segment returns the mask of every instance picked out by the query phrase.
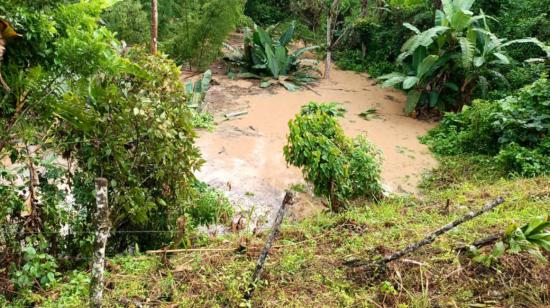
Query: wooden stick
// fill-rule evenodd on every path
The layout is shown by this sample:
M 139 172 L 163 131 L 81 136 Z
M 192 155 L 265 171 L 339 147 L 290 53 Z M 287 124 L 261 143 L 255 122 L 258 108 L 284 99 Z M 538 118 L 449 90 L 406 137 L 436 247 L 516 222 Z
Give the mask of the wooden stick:
M 422 247 L 433 242 L 436 238 L 445 233 L 453 229 L 457 226 L 493 209 L 504 202 L 504 200 L 502 197 L 498 197 L 497 199 L 486 205 L 481 209 L 475 212 L 471 212 L 460 218 L 442 227 L 430 234 L 420 241 L 409 245 L 405 248 L 397 252 L 387 256 L 385 256 L 382 260 L 383 263 L 387 263 L 400 258 L 407 254 L 417 250 Z
M 157 250 L 150 250 L 146 251 L 146 254 L 155 254 L 170 253 L 174 253 L 195 252 L 216 251 L 233 251 L 238 250 L 235 248 L 197 248 L 193 249 L 170 249 L 163 250 L 165 249 Z
M 248 111 L 236 111 L 238 112 L 233 112 L 225 114 L 226 119 L 230 120 L 231 119 L 244 115 L 248 114 Z
M 244 295 L 244 299 L 249 300 L 252 296 L 255 290 L 256 283 L 260 276 L 262 271 L 269 252 L 272 247 L 274 241 L 278 235 L 281 223 L 282 223 L 287 205 L 293 205 L 294 193 L 287 191 L 285 195 L 281 206 L 273 223 L 272 229 L 270 234 L 260 254 L 259 258 L 257 262 L 256 267 L 247 290 Z
M 498 233 L 482 239 L 476 241 L 471 244 L 472 245 L 459 247 L 453 249 L 459 252 L 463 252 L 466 251 L 472 246 L 479 248 L 490 245 L 504 238 L 504 233 Z
M 108 195 L 107 187 L 108 181 L 104 178 L 97 178 L 95 183 L 96 185 L 96 203 L 97 207 L 95 215 L 95 222 L 97 229 L 94 244 L 93 260 L 91 273 L 90 294 L 90 307 L 95 308 L 102 307 L 102 300 L 104 285 L 103 287 L 104 281 L 103 277 L 105 262 L 105 249 L 111 226 L 109 218 Z

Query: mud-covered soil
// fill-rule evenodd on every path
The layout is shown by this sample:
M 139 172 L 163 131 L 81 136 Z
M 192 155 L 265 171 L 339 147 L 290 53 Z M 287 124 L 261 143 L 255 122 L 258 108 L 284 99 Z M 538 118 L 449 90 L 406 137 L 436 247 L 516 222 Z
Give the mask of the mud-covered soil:
M 216 117 L 217 126 L 213 132 L 201 132 L 198 143 L 206 163 L 197 175 L 202 180 L 226 192 L 231 201 L 242 207 L 237 210 L 253 214 L 253 221 L 263 216 L 267 218 L 278 208 L 285 190 L 292 185 L 304 182 L 300 170 L 285 163 L 282 151 L 288 131 L 288 121 L 298 113 L 301 106 L 311 101 L 324 102 L 340 102 L 348 111 L 340 122 L 348 136 L 364 135 L 382 151 L 384 160 L 382 175 L 384 184 L 389 191 L 397 193 L 417 193 L 416 188 L 423 172 L 434 167 L 436 163 L 426 147 L 418 142 L 417 137 L 426 133 L 434 124 L 410 118 L 403 114 L 405 96 L 396 90 L 380 88 L 375 81 L 366 75 L 347 71 L 333 70 L 330 80 L 323 80 L 309 89 L 294 92 L 290 92 L 281 87 L 260 89 L 256 80 L 231 80 L 221 73 L 214 73 L 214 83 L 209 90 L 206 100 L 206 109 Z M 315 213 L 319 210 L 308 208 L 307 204 L 319 208 L 321 201 L 312 197 L 302 203 L 302 213 L 295 215 L 300 217 L 309 212 Z M 376 108 L 378 117 L 367 121 L 359 117 L 360 113 L 371 108 Z M 243 116 L 229 120 L 225 119 L 224 114 L 240 111 L 248 112 Z

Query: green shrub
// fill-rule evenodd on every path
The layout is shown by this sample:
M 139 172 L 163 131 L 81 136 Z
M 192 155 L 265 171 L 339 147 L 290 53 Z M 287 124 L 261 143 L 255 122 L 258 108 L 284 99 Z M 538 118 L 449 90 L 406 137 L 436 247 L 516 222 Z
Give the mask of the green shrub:
M 357 17 L 350 17 L 349 23 L 352 28 L 351 34 L 344 44 L 343 42 L 334 55 L 336 62 L 340 68 L 362 72 L 366 71 L 374 78 L 396 70 L 395 61 L 399 55 L 401 46 L 405 43 L 408 35 L 402 26 L 402 22 L 409 22 L 426 28 L 430 23 L 433 16 L 433 8 L 427 3 L 398 3 L 404 1 L 396 1 L 387 7 L 379 7 L 380 4 L 374 1 L 369 1 L 366 9 L 366 13 Z
M 150 41 L 150 23 L 148 15 L 143 8 L 139 0 L 126 0 L 118 2 L 113 6 L 105 11 L 102 16 L 107 28 L 116 33 L 118 38 L 125 41 L 130 44 L 142 44 Z
M 220 55 L 220 51 L 224 41 L 229 33 L 235 30 L 236 26 L 240 24 L 244 4 L 242 0 L 233 0 L 219 1 L 215 0 L 201 1 L 186 0 L 177 6 L 178 10 L 182 12 L 172 23 L 169 27 L 173 30 L 161 43 L 162 48 L 173 59 L 179 64 L 187 63 L 199 69 L 205 69 Z
M 248 0 L 244 9 L 244 13 L 252 19 L 256 23 L 262 25 L 270 25 L 278 23 L 289 19 L 290 1 L 288 0 Z
M 477 155 L 482 154 L 491 156 L 501 169 L 510 174 L 517 174 L 523 176 L 536 176 L 550 173 L 550 81 L 545 77 L 525 87 L 515 94 L 497 101 L 475 101 L 473 105 L 457 114 L 446 113 L 439 126 L 429 132 L 422 140 L 437 154 L 445 156 L 467 154 Z
M 289 124 L 290 133 L 288 137 L 288 142 L 284 149 L 285 158 L 288 163 L 301 168 L 307 182 L 313 183 L 315 195 L 327 197 L 333 210 L 338 211 L 348 200 L 359 197 L 366 197 L 376 200 L 381 197 L 380 172 L 380 159 L 379 152 L 362 137 L 351 139 L 345 136 L 343 130 L 338 123 L 335 112 L 325 112 L 334 109 L 329 106 L 310 103 Z M 315 104 L 319 108 L 312 108 Z
M 185 212 L 191 219 L 190 225 L 194 226 L 221 223 L 225 223 L 233 215 L 233 208 L 230 202 L 221 191 L 218 191 L 210 187 L 203 183 L 197 182 L 195 185 L 195 193 L 190 204 L 184 208 Z

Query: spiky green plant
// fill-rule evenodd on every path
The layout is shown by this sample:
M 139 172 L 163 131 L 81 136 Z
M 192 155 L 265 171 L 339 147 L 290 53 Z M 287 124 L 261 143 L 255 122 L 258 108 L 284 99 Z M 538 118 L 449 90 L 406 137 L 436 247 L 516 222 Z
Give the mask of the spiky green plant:
M 239 76 L 245 78 L 256 78 L 260 79 L 266 77 L 272 78 L 275 80 L 264 80 L 261 85 L 263 87 L 268 87 L 274 84 L 278 83 L 291 91 L 298 89 L 302 85 L 313 82 L 317 79 L 316 75 L 311 72 L 315 70 L 314 67 L 303 65 L 301 57 L 304 53 L 318 48 L 318 46 L 309 46 L 298 49 L 292 52 L 289 51 L 289 44 L 291 43 L 295 30 L 295 24 L 294 22 L 277 38 L 273 37 L 274 26 L 264 29 L 256 24 L 253 29 L 246 29 L 244 36 L 244 50 L 242 51 L 230 46 L 225 46 L 231 51 L 231 55 L 226 56 L 226 60 L 236 63 L 245 70 Z

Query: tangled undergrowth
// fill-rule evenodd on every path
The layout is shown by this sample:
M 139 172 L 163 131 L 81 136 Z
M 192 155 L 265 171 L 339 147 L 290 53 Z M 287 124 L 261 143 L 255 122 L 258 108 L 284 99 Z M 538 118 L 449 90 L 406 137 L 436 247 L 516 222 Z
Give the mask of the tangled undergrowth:
M 222 238 L 212 239 L 202 244 L 204 248 L 215 249 L 178 254 L 165 258 L 149 255 L 121 256 L 108 260 L 106 305 L 113 306 L 145 304 L 150 305 L 213 306 L 251 306 L 255 307 L 284 306 L 300 307 L 307 306 L 361 306 L 431 307 L 435 306 L 496 305 L 514 306 L 518 305 L 541 306 L 550 304 L 550 267 L 526 253 L 504 255 L 490 267 L 477 263 L 466 253 L 459 253 L 456 249 L 492 234 L 500 232 L 512 223 L 523 224 L 536 216 L 547 215 L 550 210 L 550 179 L 546 177 L 512 180 L 501 179 L 490 183 L 476 180 L 475 169 L 460 178 L 442 179 L 443 170 L 432 173 L 430 180 L 424 182 L 429 192 L 423 197 L 391 197 L 376 205 L 358 206 L 344 213 L 323 213 L 299 223 L 284 225 L 281 236 L 270 254 L 261 280 L 251 302 L 246 302 L 242 297 L 267 234 L 232 234 Z M 484 204 L 498 196 L 503 196 L 507 201 L 495 210 L 464 224 L 404 259 L 390 263 L 384 274 L 374 281 L 361 267 L 355 268 L 345 265 L 355 259 L 366 259 L 395 251 L 424 237 L 427 233 Z M 45 307 L 83 305 L 87 300 L 87 273 L 75 272 L 45 294 L 32 294 L 19 304 L 37 303 Z

